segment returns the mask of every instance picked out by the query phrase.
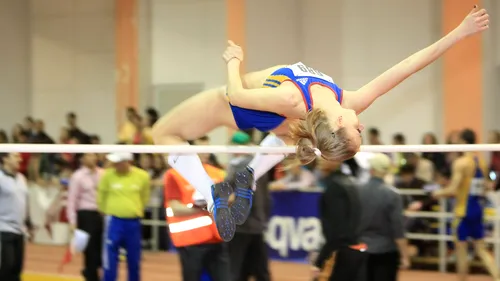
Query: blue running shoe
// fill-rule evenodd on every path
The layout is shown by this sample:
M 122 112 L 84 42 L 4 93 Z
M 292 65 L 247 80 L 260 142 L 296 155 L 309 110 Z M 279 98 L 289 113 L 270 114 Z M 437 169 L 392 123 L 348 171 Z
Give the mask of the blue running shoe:
M 236 224 L 241 225 L 246 221 L 250 213 L 252 205 L 253 195 L 254 173 L 253 169 L 247 166 L 245 169 L 236 173 L 234 182 L 235 188 L 234 190 L 235 194 L 235 200 L 231 206 L 231 213 L 233 217 Z
M 229 182 L 222 182 L 216 184 L 212 186 L 212 196 L 214 203 L 212 211 L 214 220 L 216 224 L 217 229 L 221 238 L 226 242 L 230 241 L 234 236 L 236 229 L 235 221 L 229 210 L 228 201 L 229 197 L 232 193 L 232 188 Z

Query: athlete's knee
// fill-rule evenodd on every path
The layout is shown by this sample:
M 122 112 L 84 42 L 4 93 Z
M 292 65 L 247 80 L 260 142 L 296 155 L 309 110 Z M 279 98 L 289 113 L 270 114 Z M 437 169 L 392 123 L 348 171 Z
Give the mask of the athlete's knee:
M 175 141 L 180 139 L 180 137 L 173 131 L 170 123 L 173 121 L 171 121 L 163 118 L 159 120 L 153 125 L 151 132 L 153 140 L 155 144 L 170 144 L 170 142 Z

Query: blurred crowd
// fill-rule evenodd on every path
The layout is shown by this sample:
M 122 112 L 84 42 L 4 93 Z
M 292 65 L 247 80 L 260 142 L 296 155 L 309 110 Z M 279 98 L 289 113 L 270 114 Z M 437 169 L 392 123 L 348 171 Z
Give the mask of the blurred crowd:
M 460 153 L 391 153 L 389 155 L 393 162 L 392 182 L 395 187 L 402 189 L 428 189 L 438 185 L 446 185 L 451 175 L 450 166 Z M 61 128 L 59 136 L 51 136 L 45 132 L 44 121 L 28 117 L 14 126 L 9 134 L 4 130 L 0 130 L 0 143 L 73 144 L 100 144 L 100 136 L 91 133 L 91 128 L 80 128 L 77 115 L 72 111 L 66 114 L 66 124 Z M 81 155 L 68 153 L 50 154 L 21 153 L 22 161 L 20 170 L 30 182 L 34 182 L 39 186 L 60 186 L 64 192 L 70 175 L 80 166 Z M 313 162 L 305 167 L 290 165 L 291 159 L 287 159 L 272 170 L 269 185 L 269 191 L 321 189 L 322 169 Z M 126 121 L 122 125 L 117 136 L 117 144 L 152 144 L 151 128 L 159 118 L 159 113 L 153 108 L 148 108 L 142 113 L 134 108 L 127 108 L 126 113 Z M 162 177 L 168 167 L 161 155 L 143 154 L 135 156 L 134 164 L 148 172 L 152 179 L 151 203 L 157 206 L 163 206 L 163 186 Z M 356 157 L 345 162 L 341 168 L 343 172 L 351 175 L 361 182 L 370 178 L 365 156 L 360 152 Z M 229 144 L 244 145 L 257 145 L 264 136 L 255 131 L 240 131 L 231 136 Z M 409 221 L 408 232 L 437 232 L 437 221 L 420 219 Z M 380 131 L 376 128 L 369 128 L 365 136 L 365 143 L 372 145 L 383 145 Z M 483 155 L 489 161 L 490 171 L 500 173 L 500 152 L 492 152 Z M 432 133 L 425 133 L 422 138 L 422 145 L 438 144 L 438 138 Z M 500 131 L 490 131 L 486 139 L 486 143 L 500 143 Z M 392 145 L 406 145 L 406 139 L 403 134 L 397 133 L 392 136 Z M 420 199 L 414 196 L 404 196 L 405 207 L 410 210 L 415 207 L 413 203 Z M 424 201 L 424 205 L 418 207 L 422 210 L 433 211 L 438 209 L 437 202 Z M 227 168 L 220 163 L 215 155 L 208 155 L 207 163 L 222 169 Z M 424 255 L 434 247 L 425 248 L 426 241 L 415 242 L 419 253 Z M 445 144 L 456 144 L 458 140 L 458 131 L 448 134 Z M 104 155 L 99 155 L 99 166 L 104 167 L 108 166 Z M 209 138 L 205 137 L 197 141 L 210 144 Z M 282 169 L 286 166 L 292 168 Z

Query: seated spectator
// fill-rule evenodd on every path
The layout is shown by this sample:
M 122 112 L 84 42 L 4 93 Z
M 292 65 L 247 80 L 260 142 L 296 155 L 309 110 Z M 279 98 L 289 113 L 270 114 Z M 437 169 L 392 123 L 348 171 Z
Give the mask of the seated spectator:
M 0 143 L 9 143 L 9 140 L 7 134 L 4 130 L 0 130 Z
M 97 135 L 90 135 L 90 144 L 101 144 L 101 141 L 99 136 Z
M 404 156 L 407 164 L 411 165 L 416 168 L 415 173 L 416 178 L 418 178 L 426 182 L 432 182 L 434 178 L 434 168 L 433 164 L 430 160 L 420 157 L 418 154 L 414 153 L 405 153 Z
M 436 169 L 438 170 L 444 168 L 446 165 L 447 167 L 445 153 L 439 152 L 423 152 L 421 156 L 422 158 L 430 160 L 433 164 Z M 438 144 L 437 138 L 436 138 L 435 134 L 429 132 L 424 135 L 422 142 L 422 144 L 427 145 L 434 145 Z
M 381 145 L 383 144 L 381 140 L 380 139 L 380 133 L 378 129 L 373 127 L 368 130 L 368 141 L 369 145 Z
M 162 155 L 156 154 L 153 157 L 153 166 L 155 173 L 154 179 L 155 178 L 159 178 L 161 179 L 163 175 L 168 168 L 168 166 L 165 161 L 163 156 Z
M 19 137 L 21 133 L 25 132 L 21 124 L 17 124 L 12 128 L 11 135 L 11 139 L 13 143 L 19 143 Z
M 126 110 L 126 120 L 122 126 L 121 126 L 118 137 L 119 141 L 119 142 L 128 143 L 133 143 L 133 140 L 136 133 L 136 126 L 135 126 L 133 121 L 135 116 L 138 115 L 136 109 L 132 107 L 128 107 Z
M 23 126 L 23 131 L 27 132 L 31 138 L 33 135 L 35 128 L 35 124 L 34 119 L 30 116 L 28 116 L 24 118 L 22 126 Z
M 45 132 L 45 125 L 43 121 L 43 120 L 38 119 L 35 123 L 31 141 L 30 142 L 34 143 L 43 144 L 53 144 L 55 143 L 53 139 Z
M 453 130 L 455 131 L 451 131 L 447 136 L 446 140 L 446 144 L 459 144 L 460 142 L 460 131 L 458 130 Z M 447 166 L 451 167 L 451 165 L 455 159 L 457 159 L 462 154 L 459 152 L 449 152 L 445 154 L 445 155 Z
M 77 124 L 77 115 L 73 112 L 69 112 L 66 116 L 67 123 L 68 127 L 68 133 L 70 138 L 76 138 L 80 144 L 89 144 L 90 142 L 90 137 L 79 128 Z
M 289 165 L 288 166 L 285 171 L 285 176 L 279 180 L 275 181 L 270 184 L 270 190 L 295 190 L 303 188 L 314 187 L 316 184 L 316 179 L 313 173 L 299 165 L 296 165 L 295 160 L 289 160 L 285 160 L 286 164 L 285 166 Z M 295 161 L 291 163 L 290 161 Z
M 497 177 L 500 176 L 500 151 L 493 151 L 492 153 L 491 151 L 490 170 L 495 172 L 497 173 Z M 494 130 L 489 132 L 488 143 L 493 144 L 500 144 L 500 131 L 499 131 Z
M 145 124 L 141 116 L 137 115 L 135 115 L 131 119 L 135 129 L 132 140 L 131 144 L 153 144 L 153 140 L 151 132 L 151 128 L 145 126 Z
M 159 118 L 159 114 L 156 109 L 155 109 L 151 107 L 147 108 L 145 112 L 146 114 L 146 126 L 150 128 L 152 128 Z
M 19 172 L 23 174 L 25 177 L 29 179 L 28 176 L 28 168 L 30 161 L 30 153 L 20 153 L 21 158 L 22 160 L 20 164 Z M 28 143 L 29 138 L 29 134 L 28 133 L 24 131 L 20 131 L 17 135 L 17 142 L 21 144 Z
M 393 173 L 398 173 L 399 169 L 399 167 L 405 164 L 404 156 L 403 153 L 399 152 L 395 152 L 391 155 L 393 166 L 394 164 L 394 168 Z M 397 133 L 393 135 L 392 141 L 392 145 L 404 145 L 406 144 L 406 140 L 405 136 L 401 133 Z

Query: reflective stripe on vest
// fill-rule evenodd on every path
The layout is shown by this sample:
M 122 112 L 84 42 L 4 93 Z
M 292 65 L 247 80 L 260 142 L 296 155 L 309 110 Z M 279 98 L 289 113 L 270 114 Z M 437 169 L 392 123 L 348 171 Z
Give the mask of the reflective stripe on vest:
M 200 217 L 184 220 L 185 221 L 173 222 L 168 224 L 170 232 L 171 233 L 178 233 L 188 231 L 199 228 L 211 225 L 213 222 L 211 217 L 209 216 L 200 216 Z M 171 209 L 172 208 L 168 208 L 167 207 L 166 212 L 167 217 L 173 217 L 173 213 Z

